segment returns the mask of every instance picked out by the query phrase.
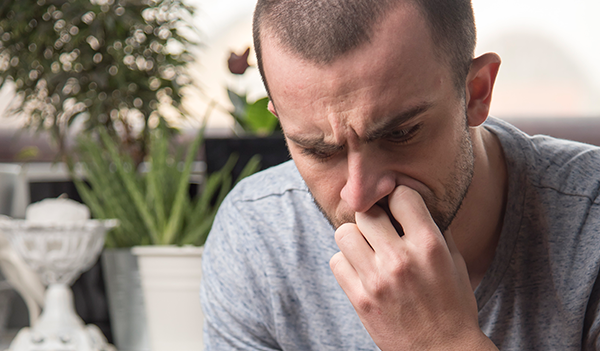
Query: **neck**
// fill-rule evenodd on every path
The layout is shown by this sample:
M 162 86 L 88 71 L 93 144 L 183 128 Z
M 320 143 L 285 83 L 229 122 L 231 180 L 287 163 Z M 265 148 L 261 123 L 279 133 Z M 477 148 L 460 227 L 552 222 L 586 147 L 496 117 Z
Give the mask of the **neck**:
M 473 128 L 471 134 L 475 160 L 473 180 L 461 207 L 450 228 L 456 244 L 466 263 L 473 289 L 478 286 L 493 260 L 502 227 L 508 187 L 506 165 L 503 152 L 499 141 L 495 135 L 480 126 Z

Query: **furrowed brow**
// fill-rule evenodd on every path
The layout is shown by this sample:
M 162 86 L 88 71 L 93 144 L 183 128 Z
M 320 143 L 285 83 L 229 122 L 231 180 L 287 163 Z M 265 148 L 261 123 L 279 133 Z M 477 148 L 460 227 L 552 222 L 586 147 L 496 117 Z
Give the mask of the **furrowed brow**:
M 294 136 L 287 135 L 287 138 L 294 142 L 296 144 L 304 148 L 310 149 L 314 149 L 327 152 L 329 151 L 333 152 L 338 150 L 343 149 L 343 145 L 339 145 L 327 143 L 320 137 L 316 138 L 308 138 L 304 137 Z
M 431 108 L 432 104 L 428 103 L 424 103 L 402 112 L 396 116 L 392 118 L 385 120 L 381 121 L 381 123 L 376 123 L 373 128 L 366 133 L 366 141 L 368 142 L 383 138 L 393 130 L 399 126 L 422 114 Z

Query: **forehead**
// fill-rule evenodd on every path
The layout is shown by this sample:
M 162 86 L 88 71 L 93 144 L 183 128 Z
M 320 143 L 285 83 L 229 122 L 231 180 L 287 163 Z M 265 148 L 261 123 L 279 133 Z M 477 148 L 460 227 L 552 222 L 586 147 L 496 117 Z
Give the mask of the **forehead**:
M 432 103 L 443 87 L 450 86 L 450 74 L 435 56 L 428 28 L 419 11 L 408 3 L 397 6 L 376 25 L 370 41 L 328 64 L 319 65 L 304 59 L 282 47 L 274 35 L 266 30 L 262 38 L 262 57 L 265 77 L 277 112 L 287 134 L 301 121 L 326 120 L 330 123 L 368 123 L 369 119 L 394 113 L 398 109 L 407 109 L 417 104 Z M 303 123 L 302 128 L 306 127 L 307 123 Z

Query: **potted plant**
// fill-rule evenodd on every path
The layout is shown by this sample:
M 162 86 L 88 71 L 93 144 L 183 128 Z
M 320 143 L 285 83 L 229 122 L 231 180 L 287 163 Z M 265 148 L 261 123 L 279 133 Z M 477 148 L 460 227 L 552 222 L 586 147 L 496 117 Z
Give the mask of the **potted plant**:
M 189 146 L 186 154 L 169 152 L 169 141 L 173 139 L 159 129 L 151 133 L 148 157 L 138 170 L 131 156 L 119 150 L 118 145 L 106 132 L 100 129 L 98 135 L 81 139 L 79 155 L 87 183 L 75 177 L 75 185 L 96 218 L 117 218 L 122 224 L 107 235 L 106 241 L 108 246 L 133 248 L 132 252 L 137 255 L 142 288 L 144 292 L 145 310 L 139 311 L 139 297 L 132 296 L 128 304 L 138 304 L 138 309 L 133 314 L 146 314 L 151 349 L 155 351 L 200 349 L 202 316 L 198 296 L 202 249 L 218 207 L 234 183 L 230 172 L 237 161 L 235 156 L 230 157 L 224 167 L 206 178 L 197 194 L 190 198 L 190 186 L 194 158 L 203 140 L 203 129 Z M 256 171 L 260 159 L 255 156 L 245 167 L 238 180 Z M 140 321 L 119 326 L 130 333 L 138 332 Z M 135 272 L 115 273 L 130 282 L 139 280 Z M 109 252 L 106 262 L 131 260 Z M 141 291 L 139 287 L 120 289 L 133 294 L 132 290 Z M 114 308 L 123 311 L 124 306 Z M 167 279 L 162 283 L 156 279 Z M 126 254 L 130 255 L 129 249 L 125 249 Z
M 45 143 L 39 141 L 48 138 L 56 152 L 48 156 L 56 161 L 64 161 L 73 143 L 74 136 L 82 131 L 93 132 L 99 129 L 105 130 L 129 156 L 137 166 L 145 159 L 153 130 L 159 128 L 167 135 L 174 135 L 173 121 L 185 112 L 182 106 L 182 91 L 191 87 L 191 79 L 186 66 L 197 56 L 191 53 L 198 44 L 198 36 L 192 20 L 194 9 L 180 0 L 21 0 L 0 2 L 0 87 L 14 91 L 14 96 L 7 111 L 10 116 L 23 119 L 28 130 L 37 132 L 35 136 L 26 135 L 40 150 L 38 154 L 46 154 Z M 110 332 L 104 292 L 100 265 L 97 264 L 74 284 L 75 303 L 84 320 L 98 324 L 110 339 Z M 71 198 L 79 198 L 71 183 L 58 185 L 52 180 L 37 183 L 31 193 L 32 199 L 41 200 L 40 195 L 54 197 L 67 190 Z M 30 161 L 36 161 L 35 152 L 30 152 Z
M 190 52 L 197 44 L 197 32 L 192 23 L 193 8 L 178 0 L 97 0 L 83 1 L 61 0 L 26 0 L 22 1 L 3 1 L 0 8 L 0 86 L 14 89 L 15 96 L 7 113 L 25 119 L 25 126 L 52 135 L 61 156 L 66 152 L 69 133 L 74 129 L 92 130 L 101 126 L 118 139 L 138 163 L 144 158 L 151 130 L 160 125 L 169 130 L 168 117 L 160 105 L 171 105 L 170 113 L 181 116 L 181 91 L 190 85 L 191 80 L 185 66 L 195 58 Z
M 233 132 L 234 136 L 222 138 L 207 138 L 206 143 L 207 155 L 206 153 L 207 172 L 211 173 L 221 168 L 229 155 L 235 153 L 239 155 L 242 164 L 256 154 L 261 155 L 261 170 L 273 166 L 290 159 L 278 119 L 267 109 L 269 98 L 265 97 L 250 102 L 246 93 L 230 86 L 227 92 L 233 107 L 230 113 L 234 121 Z M 251 48 L 247 48 L 241 55 L 231 52 L 228 61 L 228 69 L 235 77 L 239 77 L 246 73 L 248 69 L 256 69 L 247 63 Z M 239 165 L 233 169 L 233 174 L 239 174 L 242 166 Z

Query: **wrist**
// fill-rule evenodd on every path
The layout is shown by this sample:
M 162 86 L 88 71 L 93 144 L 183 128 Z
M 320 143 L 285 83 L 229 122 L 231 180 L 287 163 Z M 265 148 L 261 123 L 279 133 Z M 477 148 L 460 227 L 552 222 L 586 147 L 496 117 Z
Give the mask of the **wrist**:
M 498 351 L 498 349 L 495 345 L 481 330 L 478 330 L 473 333 L 469 335 L 465 335 L 461 337 L 457 336 L 440 347 L 439 350 L 443 350 L 450 351 L 448 350 L 465 351 Z

